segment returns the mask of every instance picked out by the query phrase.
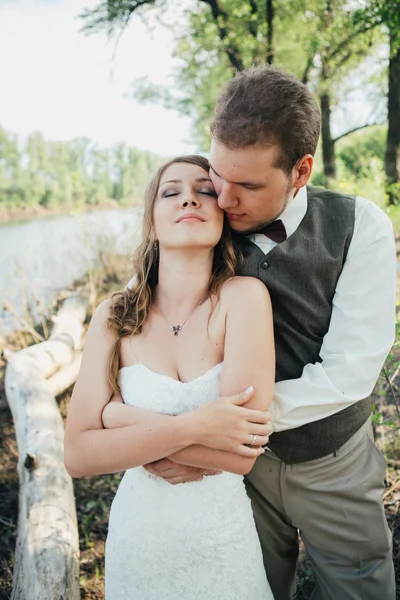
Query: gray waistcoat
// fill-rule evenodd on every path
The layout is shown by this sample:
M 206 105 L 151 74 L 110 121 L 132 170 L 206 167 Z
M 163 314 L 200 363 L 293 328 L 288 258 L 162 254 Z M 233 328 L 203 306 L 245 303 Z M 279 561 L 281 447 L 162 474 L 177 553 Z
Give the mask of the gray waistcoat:
M 278 245 L 266 255 L 255 244 L 240 236 L 236 238 L 244 256 L 242 274 L 257 277 L 267 285 L 273 304 L 276 353 L 276 381 L 299 378 L 306 364 L 322 362 L 319 354 L 323 339 L 329 327 L 336 284 L 342 270 L 353 234 L 355 218 L 355 198 L 330 191 L 308 187 L 308 210 L 297 230 L 284 242 Z M 291 430 L 274 433 L 268 447 L 283 461 L 290 464 L 316 459 L 334 452 L 348 440 L 368 418 L 371 410 L 371 403 L 368 397 L 333 415 Z

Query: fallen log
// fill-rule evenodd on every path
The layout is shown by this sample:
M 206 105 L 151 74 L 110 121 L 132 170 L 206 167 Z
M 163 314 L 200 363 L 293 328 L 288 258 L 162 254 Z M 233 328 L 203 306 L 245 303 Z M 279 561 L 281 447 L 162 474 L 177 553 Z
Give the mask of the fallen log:
M 20 485 L 18 526 L 13 583 L 12 600 L 79 600 L 79 545 L 75 503 L 72 481 L 64 468 L 63 449 L 64 429 L 55 396 L 73 383 L 79 370 L 80 356 L 77 352 L 82 346 L 83 325 L 89 300 L 83 293 L 73 295 L 64 302 L 54 319 L 55 326 L 49 340 L 15 353 L 8 353 L 5 380 L 5 391 L 14 421 L 19 454 L 18 471 Z
M 53 376 L 46 380 L 47 387 L 54 397 L 56 397 L 73 385 L 77 379 L 82 359 L 82 353 L 79 352 L 70 364 L 63 367 L 56 372 Z
M 18 354 L 30 357 L 34 359 L 41 373 L 47 378 L 54 374 L 59 368 L 71 363 L 75 357 L 75 351 L 82 348 L 84 330 L 82 325 L 85 319 L 89 301 L 88 295 L 83 292 L 76 292 L 66 299 L 56 315 L 52 317 L 54 325 L 49 339 L 41 343 L 35 344 L 20 351 Z M 12 354 L 5 351 L 4 354 L 9 361 Z

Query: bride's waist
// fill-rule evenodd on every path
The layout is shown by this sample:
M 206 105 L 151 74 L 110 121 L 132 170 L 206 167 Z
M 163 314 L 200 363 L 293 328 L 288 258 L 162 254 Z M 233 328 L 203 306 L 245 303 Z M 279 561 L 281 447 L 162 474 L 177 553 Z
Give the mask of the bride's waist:
M 197 481 L 173 485 L 139 467 L 126 471 L 113 502 L 111 513 L 112 520 L 119 519 L 123 528 L 125 521 L 140 523 L 140 527 L 150 531 L 156 531 L 165 527 L 181 532 L 187 530 L 231 532 L 236 530 L 232 523 L 237 521 L 241 524 L 239 528 L 252 522 L 252 513 L 242 476 L 224 472 L 218 475 L 206 476 Z
M 227 493 L 232 493 L 237 490 L 244 491 L 244 487 L 243 476 L 225 472 L 215 475 L 206 475 L 200 480 L 178 484 L 172 484 L 162 478 L 151 473 L 143 467 L 137 467 L 132 469 L 127 470 L 124 476 L 124 480 L 132 485 L 136 485 L 143 486 L 147 488 L 153 488 L 163 489 L 164 492 L 173 494 L 192 493 L 198 494 L 202 491 L 210 490 Z

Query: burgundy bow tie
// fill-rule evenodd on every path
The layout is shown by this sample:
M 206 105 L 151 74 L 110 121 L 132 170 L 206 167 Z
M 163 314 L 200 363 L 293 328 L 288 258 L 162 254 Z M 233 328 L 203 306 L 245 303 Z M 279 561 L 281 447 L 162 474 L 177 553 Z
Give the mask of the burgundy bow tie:
M 256 231 L 255 233 L 263 234 L 278 244 L 286 240 L 287 238 L 286 229 L 281 219 L 272 222 L 261 229 Z

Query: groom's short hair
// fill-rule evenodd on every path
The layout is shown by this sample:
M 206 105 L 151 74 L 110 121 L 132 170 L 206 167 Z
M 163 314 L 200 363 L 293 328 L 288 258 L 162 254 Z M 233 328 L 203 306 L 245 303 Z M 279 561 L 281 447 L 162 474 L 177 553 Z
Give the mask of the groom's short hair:
M 314 155 L 318 141 L 321 123 L 320 110 L 313 96 L 306 86 L 290 74 L 270 66 L 247 69 L 237 73 L 233 79 L 229 81 L 218 98 L 211 127 L 211 134 L 215 140 L 232 149 L 236 149 L 258 144 L 277 144 L 282 148 L 278 166 L 289 174 L 298 160 L 306 154 Z

